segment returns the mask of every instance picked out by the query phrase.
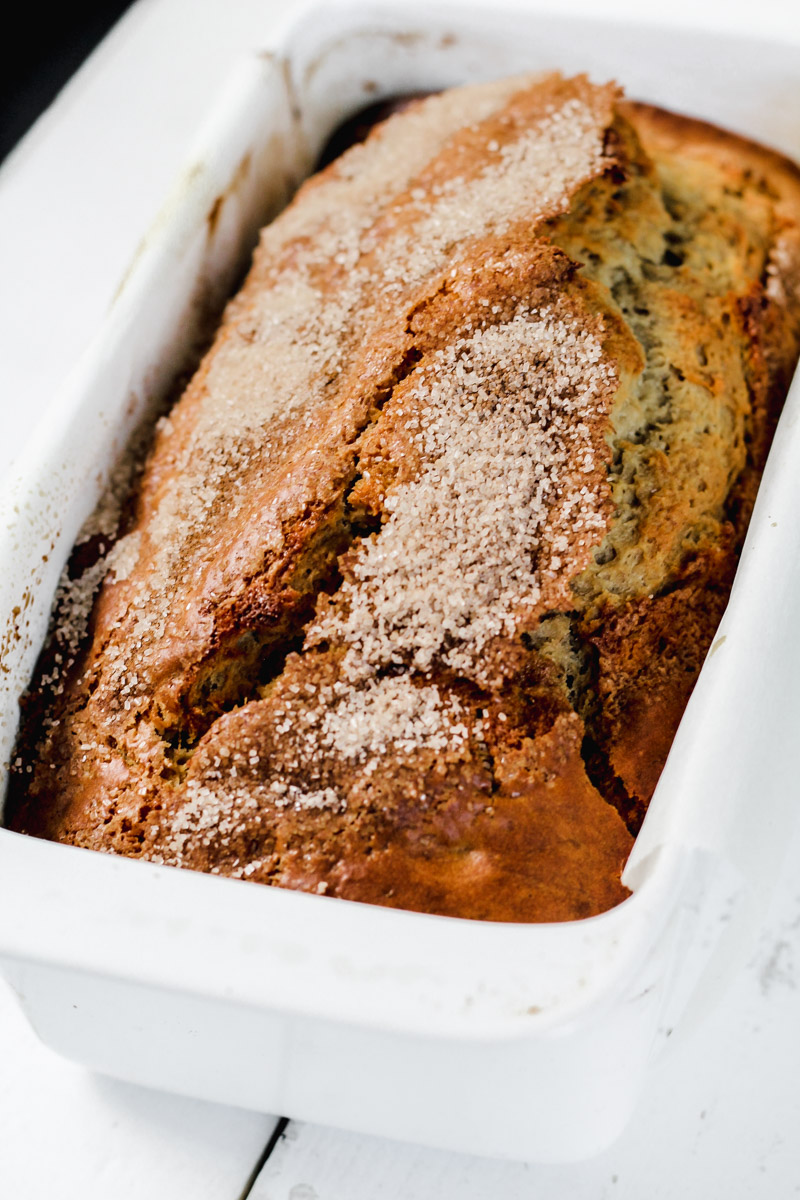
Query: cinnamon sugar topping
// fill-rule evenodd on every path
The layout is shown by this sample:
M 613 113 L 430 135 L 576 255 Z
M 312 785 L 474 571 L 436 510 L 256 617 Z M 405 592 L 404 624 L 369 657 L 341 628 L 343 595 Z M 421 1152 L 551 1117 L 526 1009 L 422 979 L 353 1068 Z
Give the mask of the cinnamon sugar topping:
M 340 405 L 339 427 L 350 403 L 347 371 L 391 309 L 408 301 L 426 280 L 443 270 L 463 244 L 503 231 L 520 218 L 534 224 L 566 209 L 576 188 L 608 167 L 603 138 L 615 89 L 591 88 L 583 80 L 524 92 L 529 79 L 465 89 L 476 122 L 466 129 L 451 97 L 433 97 L 402 120 L 425 133 L 401 153 L 387 156 L 381 135 L 346 154 L 334 172 L 265 232 L 255 277 L 235 303 L 230 334 L 217 345 L 207 371 L 190 389 L 193 418 L 185 436 L 175 417 L 163 432 L 165 445 L 174 442 L 170 475 L 144 530 L 142 569 L 132 579 L 138 676 L 185 605 L 184 592 L 195 585 L 199 568 L 221 554 L 219 531 L 241 516 L 251 479 L 276 496 L 259 516 L 258 536 L 249 547 L 239 541 L 230 570 L 254 573 L 284 548 L 283 531 L 322 483 L 327 469 L 322 458 L 304 459 L 326 415 Z M 219 604 L 231 584 L 224 557 L 206 602 Z M 299 460 L 306 475 L 304 493 L 291 473 Z M 497 117 L 512 92 L 519 107 Z
M 348 645 L 345 672 L 354 682 L 385 666 L 404 664 L 424 673 L 437 661 L 466 677 L 479 678 L 481 654 L 491 638 L 512 635 L 522 620 L 532 620 L 544 598 L 551 600 L 557 574 L 568 578 L 581 568 L 606 521 L 606 497 L 585 482 L 597 467 L 592 419 L 606 407 L 617 379 L 613 366 L 604 359 L 598 336 L 566 311 L 550 307 L 535 314 L 521 309 L 508 324 L 479 330 L 436 354 L 435 365 L 422 370 L 402 402 L 408 408 L 407 425 L 424 464 L 417 479 L 390 492 L 384 501 L 389 517 L 379 534 L 363 543 L 333 610 L 322 614 L 308 635 L 310 645 L 328 639 Z
M 338 685 L 339 699 L 322 711 L 318 734 L 310 739 L 310 748 L 324 755 L 336 754 L 346 759 L 365 760 L 370 757 L 379 757 L 390 747 L 399 754 L 422 747 L 439 753 L 458 747 L 467 739 L 467 728 L 459 719 L 463 711 L 455 696 L 443 698 L 436 686 L 415 686 L 406 675 L 372 681 L 362 691 L 342 683 Z

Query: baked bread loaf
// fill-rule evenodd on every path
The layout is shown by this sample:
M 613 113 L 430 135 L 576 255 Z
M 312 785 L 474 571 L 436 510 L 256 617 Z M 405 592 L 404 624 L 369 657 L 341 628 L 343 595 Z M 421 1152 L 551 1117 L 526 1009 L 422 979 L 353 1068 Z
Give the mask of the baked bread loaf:
M 32 690 L 12 778 L 7 819 L 14 829 L 82 846 L 307 891 L 427 912 L 504 921 L 557 921 L 597 914 L 626 897 L 619 877 L 727 598 L 762 466 L 800 344 L 800 172 L 776 154 L 696 121 L 623 100 L 617 87 L 551 75 L 457 89 L 414 103 L 305 184 L 292 204 L 262 235 L 249 278 L 229 307 L 212 346 L 176 407 L 162 422 L 116 543 L 105 513 L 88 531 L 61 588 L 51 639 Z

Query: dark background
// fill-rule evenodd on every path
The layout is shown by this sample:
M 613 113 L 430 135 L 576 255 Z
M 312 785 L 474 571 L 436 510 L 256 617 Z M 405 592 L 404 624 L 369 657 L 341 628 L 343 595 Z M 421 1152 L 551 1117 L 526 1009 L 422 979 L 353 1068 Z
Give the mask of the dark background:
M 52 100 L 96 45 L 131 4 L 132 0 L 61 0 L 60 4 L 42 6 L 18 0 L 16 5 L 6 7 L 2 33 L 3 50 L 0 59 L 0 162 L 4 158 Z

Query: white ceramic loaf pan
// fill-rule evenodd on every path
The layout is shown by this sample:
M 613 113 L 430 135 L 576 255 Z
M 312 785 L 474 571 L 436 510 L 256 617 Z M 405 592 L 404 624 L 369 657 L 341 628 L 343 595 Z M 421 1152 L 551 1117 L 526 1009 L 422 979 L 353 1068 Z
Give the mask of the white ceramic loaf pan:
M 614 911 L 577 923 L 536 926 L 485 924 L 382 909 L 170 869 L 38 841 L 0 829 L 0 966 L 40 1035 L 52 1048 L 103 1071 L 148 1085 L 354 1129 L 476 1153 L 538 1160 L 567 1160 L 592 1154 L 617 1136 L 632 1109 L 648 1059 L 676 1026 L 688 1027 L 709 1004 L 758 918 L 796 808 L 799 649 L 793 607 L 800 580 L 800 386 L 787 400 L 727 614 L 684 718 L 651 810 L 625 872 L 633 896 Z M 127 437 L 181 362 L 203 302 L 228 287 L 260 222 L 277 209 L 340 119 L 383 96 L 538 68 L 587 69 L 597 80 L 615 76 L 631 94 L 717 121 L 800 157 L 800 49 L 568 20 L 487 6 L 387 4 L 324 7 L 304 15 L 242 69 L 220 101 L 156 226 L 152 229 L 91 352 L 55 402 L 43 434 L 2 501 L 0 530 L 0 629 L 2 633 L 2 756 L 8 759 L 16 733 L 18 697 L 33 670 L 60 570 Z

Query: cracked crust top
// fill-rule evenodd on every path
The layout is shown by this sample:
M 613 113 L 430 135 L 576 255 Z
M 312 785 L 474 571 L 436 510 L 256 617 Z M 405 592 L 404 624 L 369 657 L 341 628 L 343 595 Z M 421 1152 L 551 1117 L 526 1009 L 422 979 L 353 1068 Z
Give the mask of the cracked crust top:
M 798 171 L 774 154 L 694 121 L 620 101 L 618 89 L 554 75 L 455 90 L 411 105 L 307 183 L 287 211 L 264 231 L 251 273 L 186 393 L 158 431 L 126 533 L 107 555 L 67 581 L 39 689 L 51 697 L 26 723 L 9 804 L 11 826 L 42 836 L 257 881 L 422 911 L 498 920 L 560 920 L 595 914 L 625 898 L 619 876 L 724 605 L 780 400 L 798 353 Z M 103 579 L 86 638 L 80 629 L 94 586 Z

